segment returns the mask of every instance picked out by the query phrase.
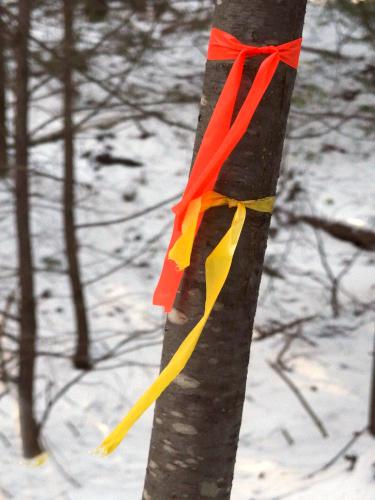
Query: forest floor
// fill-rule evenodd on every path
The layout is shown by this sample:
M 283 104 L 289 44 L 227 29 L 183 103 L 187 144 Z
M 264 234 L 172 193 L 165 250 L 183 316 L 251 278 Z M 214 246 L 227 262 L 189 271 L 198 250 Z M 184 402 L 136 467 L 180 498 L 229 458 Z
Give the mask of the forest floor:
M 245 406 L 232 496 L 234 500 L 321 500 L 375 500 L 375 441 L 365 430 L 367 424 L 374 327 L 375 255 L 302 224 L 290 225 L 275 216 L 266 256 L 266 266 L 276 272 L 263 276 L 254 333 Z M 95 370 L 83 374 L 73 370 L 69 359 L 73 346 L 73 323 L 63 260 L 59 206 L 60 184 L 41 175 L 33 181 L 33 229 L 39 243 L 35 247 L 37 267 L 45 270 L 38 275 L 38 289 L 41 337 L 37 350 L 56 353 L 56 357 L 38 356 L 38 416 L 46 416 L 42 436 L 51 458 L 43 467 L 33 468 L 23 463 L 17 420 L 18 408 L 14 390 L 0 401 L 0 494 L 4 499 L 35 500 L 138 500 L 141 496 L 152 422 L 152 409 L 143 416 L 115 454 L 105 459 L 89 454 L 158 373 L 164 317 L 162 311 L 150 304 L 171 228 L 170 203 L 128 222 L 79 229 L 92 336 Z M 375 178 L 371 141 L 357 137 L 353 122 L 337 128 L 329 116 L 316 123 L 320 133 L 314 136 L 313 119 L 301 121 L 301 109 L 306 111 L 306 81 L 325 92 L 330 102 L 356 84 L 342 60 L 323 64 L 312 51 L 303 53 L 290 124 L 291 138 L 286 145 L 278 206 L 298 214 L 311 214 L 375 230 L 373 189 Z M 79 192 L 79 225 L 129 216 L 180 193 L 184 186 L 194 138 L 193 132 L 149 120 L 143 124 L 148 134 L 140 134 L 139 127 L 129 122 L 113 126 L 107 135 L 101 127 L 80 134 L 77 149 Z M 310 47 L 337 46 L 338 29 L 324 22 L 321 8 L 311 4 L 307 17 L 304 43 Z M 61 143 L 34 147 L 32 160 L 46 174 L 61 175 Z M 140 161 L 144 166 L 132 169 L 119 165 L 95 167 L 92 157 L 106 152 Z M 0 221 L 5 242 L 0 251 L 2 262 L 14 263 L 13 222 L 9 217 Z M 171 65 L 182 74 L 186 67 L 186 47 L 181 40 L 160 64 Z M 170 105 L 171 115 L 195 128 L 197 105 Z M 192 63 L 203 69 L 203 51 L 193 48 Z M 307 111 L 317 114 L 325 105 L 316 96 Z M 352 59 L 366 48 L 347 45 L 345 54 Z M 14 287 L 14 277 L 3 281 L 2 298 Z M 358 99 L 370 106 L 369 98 L 364 91 Z M 359 103 L 339 101 L 345 110 Z M 8 203 L 10 194 L 3 188 L 0 195 Z

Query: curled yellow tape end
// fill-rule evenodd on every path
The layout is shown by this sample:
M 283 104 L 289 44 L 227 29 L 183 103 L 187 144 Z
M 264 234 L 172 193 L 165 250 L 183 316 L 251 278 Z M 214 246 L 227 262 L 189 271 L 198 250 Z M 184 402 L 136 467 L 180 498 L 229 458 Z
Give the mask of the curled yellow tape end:
M 103 458 L 107 456 L 111 452 L 109 452 L 101 445 L 95 449 L 90 451 L 89 454 L 95 456 L 97 456 Z
M 34 457 L 25 461 L 25 465 L 29 466 L 30 467 L 38 467 L 44 465 L 48 460 L 48 453 L 46 452 L 44 452 Z
M 174 261 L 179 271 L 182 271 L 187 268 L 190 264 L 190 254 L 186 251 L 186 247 L 185 240 L 183 234 L 176 242 L 174 246 L 170 250 L 168 256 L 170 260 Z
M 109 455 L 118 447 L 122 440 L 122 438 L 120 437 L 115 436 L 111 435 L 114 433 L 111 433 L 110 435 L 106 437 L 98 447 L 92 451 L 92 454 L 103 458 Z
M 177 267 L 181 271 L 189 267 L 192 249 L 202 204 L 202 196 L 191 201 L 188 207 L 182 226 L 182 230 L 181 234 L 168 253 L 168 258 L 176 263 Z

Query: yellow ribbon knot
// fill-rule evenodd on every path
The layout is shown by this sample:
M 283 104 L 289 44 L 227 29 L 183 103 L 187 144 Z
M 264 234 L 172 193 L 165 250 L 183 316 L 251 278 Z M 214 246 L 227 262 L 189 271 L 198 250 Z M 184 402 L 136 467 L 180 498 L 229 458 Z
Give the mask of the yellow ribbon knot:
M 168 256 L 181 270 L 189 266 L 192 248 L 200 215 L 210 208 L 227 205 L 228 207 L 236 209 L 230 228 L 207 258 L 205 263 L 206 295 L 204 313 L 202 317 L 186 337 L 168 364 L 162 371 L 156 380 L 138 400 L 125 417 L 101 444 L 96 452 L 102 455 L 107 455 L 115 450 L 132 426 L 145 411 L 175 379 L 185 367 L 195 348 L 214 305 L 224 285 L 232 264 L 233 256 L 239 240 L 245 219 L 247 208 L 260 212 L 271 213 L 275 198 L 274 196 L 253 200 L 239 201 L 225 196 L 213 191 L 209 191 L 202 196 L 191 201 L 185 215 L 180 236 L 170 251 Z
M 236 208 L 239 204 L 240 206 L 240 204 L 245 206 L 246 205 L 242 202 L 238 201 L 234 199 L 229 198 L 228 201 L 228 207 L 231 208 Z
M 241 201 L 225 196 L 213 191 L 209 191 L 202 196 L 191 201 L 187 209 L 182 226 L 181 235 L 168 254 L 169 259 L 173 260 L 181 271 L 190 265 L 190 259 L 199 217 L 204 212 L 210 208 L 227 205 L 230 208 L 237 208 L 229 233 L 238 241 L 246 215 L 246 208 L 262 212 L 272 212 L 275 197 L 267 197 L 255 200 L 247 200 Z M 223 250 L 229 251 L 228 247 Z

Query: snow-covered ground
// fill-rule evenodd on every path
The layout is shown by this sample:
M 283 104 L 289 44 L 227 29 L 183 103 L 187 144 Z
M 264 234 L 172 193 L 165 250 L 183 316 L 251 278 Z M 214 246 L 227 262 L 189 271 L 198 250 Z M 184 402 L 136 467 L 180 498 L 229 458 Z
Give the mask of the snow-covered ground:
M 363 251 L 304 226 L 278 226 L 274 220 L 274 231 L 267 250 L 267 264 L 282 273 L 282 278 L 263 276 L 256 322 L 245 406 L 232 496 L 234 500 L 267 500 L 288 498 L 295 500 L 375 500 L 375 440 L 366 433 L 374 328 L 375 270 L 375 254 Z M 98 359 L 116 347 L 116 356 L 101 360 L 96 370 L 81 376 L 51 408 L 41 435 L 51 458 L 43 467 L 31 468 L 22 461 L 15 391 L 0 399 L 0 498 L 25 500 L 80 500 L 113 499 L 138 500 L 141 496 L 153 411 L 146 412 L 114 455 L 104 459 L 89 454 L 158 373 L 164 315 L 150 304 L 169 234 L 171 217 L 169 204 L 126 223 L 80 228 L 81 256 L 87 289 L 94 358 Z M 107 136 L 99 129 L 89 129 L 78 137 L 77 153 L 80 207 L 78 211 L 80 225 L 125 217 L 179 193 L 184 186 L 194 138 L 193 132 L 169 126 L 151 118 L 143 124 L 148 133 L 144 136 L 131 121 L 114 125 Z M 323 136 L 288 141 L 284 162 L 284 172 L 293 172 L 293 182 L 298 180 L 304 191 L 288 204 L 282 191 L 278 203 L 297 213 L 312 213 L 365 227 L 374 227 L 374 171 L 371 140 L 357 139 L 355 126 L 345 123 L 345 129 L 327 129 Z M 33 180 L 33 226 L 37 267 L 49 270 L 38 274 L 40 329 L 39 351 L 55 352 L 61 357 L 38 357 L 38 417 L 44 415 L 47 401 L 81 374 L 72 370 L 69 358 L 73 348 L 74 334 L 66 277 L 60 272 L 64 267 L 59 206 L 61 184 L 40 175 Z M 335 105 L 335 89 L 354 85 L 342 64 L 328 64 L 319 72 L 317 55 L 306 51 L 302 58 L 296 95 L 301 95 L 307 80 L 327 90 L 326 99 Z M 323 6 L 311 4 L 306 18 L 305 43 L 310 47 L 330 46 L 336 50 L 340 34 L 333 22 L 326 24 Z M 169 78 L 163 64 L 183 73 L 191 63 L 203 69 L 202 45 L 189 48 L 191 61 L 186 61 L 188 41 L 177 39 L 170 53 L 155 60 L 161 80 Z M 61 176 L 61 144 L 34 147 L 32 160 L 41 172 Z M 135 170 L 114 165 L 96 170 L 85 153 L 101 152 L 108 146 L 114 155 L 137 159 L 145 165 Z M 10 216 L 1 220 L 2 242 L 0 250 L 1 262 L 9 265 L 9 276 L 14 263 L 13 222 Z M 169 105 L 168 114 L 195 128 L 197 105 Z M 291 113 L 291 136 L 306 133 L 313 124 L 300 122 L 298 101 Z M 338 317 L 332 313 L 332 280 L 345 270 L 338 294 Z M 6 277 L 2 267 L 1 298 L 14 288 L 14 276 Z M 262 333 L 291 322 L 291 328 L 262 339 Z M 8 192 L 4 182 L 0 195 L 5 211 L 10 210 Z M 343 50 L 351 57 L 364 48 L 347 45 Z M 281 374 L 271 366 L 280 358 L 286 369 Z M 317 97 L 307 110 L 315 112 L 322 107 Z M 44 110 L 34 110 L 33 124 L 37 124 Z M 333 144 L 339 149 L 326 148 L 322 152 L 322 144 Z M 360 96 L 370 106 L 370 97 Z

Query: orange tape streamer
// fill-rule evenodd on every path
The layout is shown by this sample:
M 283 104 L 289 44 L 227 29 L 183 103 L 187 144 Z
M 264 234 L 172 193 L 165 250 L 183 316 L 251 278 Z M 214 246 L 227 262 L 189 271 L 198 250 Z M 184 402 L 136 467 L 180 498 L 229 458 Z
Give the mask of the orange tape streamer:
M 205 263 L 206 293 L 204 315 L 186 337 L 175 354 L 156 380 L 138 400 L 125 417 L 104 440 L 96 451 L 102 455 L 107 455 L 114 451 L 137 420 L 183 370 L 192 355 L 214 305 L 227 279 L 246 216 L 246 208 L 261 212 L 271 213 L 274 200 L 273 196 L 255 200 L 239 201 L 212 191 L 221 167 L 245 132 L 261 99 L 269 85 L 280 61 L 297 68 L 301 44 L 301 39 L 280 46 L 254 47 L 241 44 L 237 39 L 227 33 L 214 28 L 211 33 L 208 55 L 209 60 L 235 59 L 204 136 L 182 199 L 173 209 L 176 215 L 172 237 L 159 282 L 154 295 L 154 304 L 163 305 L 166 311 L 171 310 L 184 269 L 190 265 L 190 258 L 194 240 L 202 218 L 203 212 L 210 208 L 226 205 L 236 209 L 230 228 L 207 258 Z M 237 116 L 231 125 L 233 112 L 241 81 L 245 58 L 265 53 L 268 57 L 263 60 L 247 96 Z
M 171 311 L 183 273 L 168 256 L 169 252 L 179 237 L 187 208 L 192 200 L 213 189 L 221 168 L 246 131 L 260 102 L 270 83 L 280 62 L 284 63 L 296 69 L 298 64 L 302 38 L 277 46 L 256 47 L 243 44 L 233 36 L 216 28 L 212 28 L 208 51 L 208 60 L 235 60 L 214 110 L 198 151 L 185 191 L 181 200 L 173 209 L 175 216 L 173 232 L 159 281 L 154 293 L 153 304 L 163 306 L 166 312 Z M 242 105 L 235 119 L 233 120 L 234 107 L 238 97 L 245 59 L 259 55 L 267 55 L 260 66 L 245 100 Z M 199 230 L 200 220 L 196 229 Z

